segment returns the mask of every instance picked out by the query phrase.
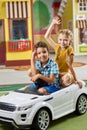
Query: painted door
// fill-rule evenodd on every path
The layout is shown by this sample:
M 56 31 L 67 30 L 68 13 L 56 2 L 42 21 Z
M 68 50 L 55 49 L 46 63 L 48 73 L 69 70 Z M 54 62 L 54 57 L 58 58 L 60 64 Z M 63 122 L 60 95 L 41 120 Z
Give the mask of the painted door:
M 4 29 L 4 21 L 2 20 L 0 20 L 0 65 L 4 65 L 5 64 L 6 56 L 6 46 L 4 36 L 5 38 Z

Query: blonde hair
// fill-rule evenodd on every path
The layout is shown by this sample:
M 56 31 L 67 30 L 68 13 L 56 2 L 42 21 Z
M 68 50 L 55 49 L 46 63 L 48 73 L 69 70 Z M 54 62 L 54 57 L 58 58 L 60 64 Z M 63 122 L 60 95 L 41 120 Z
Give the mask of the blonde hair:
M 71 31 L 68 29 L 61 29 L 63 30 L 59 30 L 58 35 L 61 34 L 65 34 L 70 40 L 70 46 L 73 42 L 73 35 L 72 31 Z

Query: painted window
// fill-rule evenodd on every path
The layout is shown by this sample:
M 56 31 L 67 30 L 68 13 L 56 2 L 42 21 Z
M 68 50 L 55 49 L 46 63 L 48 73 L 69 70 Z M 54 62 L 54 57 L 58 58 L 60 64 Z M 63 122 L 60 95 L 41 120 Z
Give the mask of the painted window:
M 79 7 L 79 11 L 85 11 L 83 12 L 87 11 L 87 0 L 79 0 L 78 7 Z
M 79 32 L 80 36 L 80 44 L 85 45 L 87 45 L 87 28 L 80 28 L 79 30 L 80 34 Z
M 24 39 L 28 38 L 27 37 L 27 24 L 25 23 L 27 23 L 26 20 L 27 19 L 20 19 L 22 20 L 18 19 L 20 20 L 10 20 L 10 40 Z

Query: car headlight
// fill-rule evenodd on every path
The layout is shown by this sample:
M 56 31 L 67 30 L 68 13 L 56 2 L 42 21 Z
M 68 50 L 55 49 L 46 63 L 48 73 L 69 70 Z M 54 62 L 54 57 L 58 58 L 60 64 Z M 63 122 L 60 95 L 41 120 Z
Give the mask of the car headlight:
M 17 110 L 20 111 L 24 111 L 29 109 L 34 105 L 28 105 L 30 106 L 26 106 L 18 107 Z

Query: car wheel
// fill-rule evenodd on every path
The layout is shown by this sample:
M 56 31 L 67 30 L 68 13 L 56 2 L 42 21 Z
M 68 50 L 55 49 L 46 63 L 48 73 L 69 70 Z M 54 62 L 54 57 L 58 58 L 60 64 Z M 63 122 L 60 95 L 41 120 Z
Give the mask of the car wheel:
M 50 122 L 50 115 L 48 111 L 49 110 L 44 109 L 40 109 L 36 115 L 32 126 L 34 130 L 47 130 L 48 127 Z
M 87 97 L 85 95 L 81 95 L 78 99 L 76 106 L 76 110 L 77 114 L 81 114 L 80 115 L 85 113 L 87 110 Z

